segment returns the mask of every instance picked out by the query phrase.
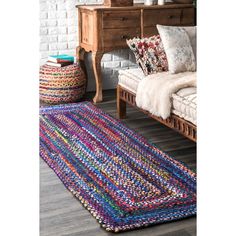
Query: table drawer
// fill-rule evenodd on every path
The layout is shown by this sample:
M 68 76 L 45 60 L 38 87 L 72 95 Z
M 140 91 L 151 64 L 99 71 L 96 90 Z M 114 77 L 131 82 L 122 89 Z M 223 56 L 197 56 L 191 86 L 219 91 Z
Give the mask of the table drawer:
M 103 34 L 103 42 L 104 48 L 107 47 L 122 47 L 127 46 L 126 41 L 126 39 L 129 39 L 135 37 L 140 37 L 140 28 L 126 28 L 122 29 L 104 29 Z
M 195 25 L 195 9 L 193 8 L 187 8 L 182 10 L 181 25 L 187 25 L 185 26 Z
M 109 28 L 122 28 L 139 27 L 141 22 L 140 15 L 140 11 L 104 11 L 103 14 L 103 27 L 104 29 Z
M 156 24 L 155 26 L 151 26 L 145 27 L 143 29 L 143 35 L 140 37 L 150 37 L 157 34 L 158 32 L 157 31 Z
M 145 9 L 143 13 L 143 23 L 144 27 L 146 27 L 155 26 L 156 24 L 167 25 L 179 25 L 181 24 L 181 20 L 182 10 L 180 9 L 163 9 L 147 10 Z

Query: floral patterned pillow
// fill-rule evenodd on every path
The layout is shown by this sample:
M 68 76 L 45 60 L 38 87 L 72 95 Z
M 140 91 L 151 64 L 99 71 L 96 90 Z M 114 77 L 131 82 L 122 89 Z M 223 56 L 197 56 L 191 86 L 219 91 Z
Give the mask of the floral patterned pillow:
M 127 44 L 134 54 L 138 65 L 141 67 L 145 75 L 147 75 L 163 71 L 168 71 L 168 66 L 166 54 L 164 50 L 160 35 L 154 35 L 154 36 L 147 38 L 135 38 L 127 40 Z
M 182 27 L 169 26 L 157 25 L 157 28 L 159 33 L 162 40 L 164 49 L 167 56 L 168 64 L 169 69 L 170 73 L 176 73 L 190 71 L 195 71 L 196 69 L 196 63 L 194 54 L 188 34 L 184 28 Z

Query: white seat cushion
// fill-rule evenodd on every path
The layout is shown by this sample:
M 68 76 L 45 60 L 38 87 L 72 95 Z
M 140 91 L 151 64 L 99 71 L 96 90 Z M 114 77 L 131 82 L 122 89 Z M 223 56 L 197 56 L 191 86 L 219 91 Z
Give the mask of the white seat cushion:
M 184 88 L 180 90 L 172 95 L 173 100 L 172 105 L 172 113 L 173 113 L 184 119 L 189 121 L 196 125 L 197 123 L 197 91 L 196 87 L 187 87 L 189 88 Z
M 118 80 L 119 78 L 118 84 L 119 84 L 123 87 L 136 94 L 137 88 L 139 83 L 145 76 L 141 68 L 133 68 L 131 69 L 119 70 L 119 75 Z

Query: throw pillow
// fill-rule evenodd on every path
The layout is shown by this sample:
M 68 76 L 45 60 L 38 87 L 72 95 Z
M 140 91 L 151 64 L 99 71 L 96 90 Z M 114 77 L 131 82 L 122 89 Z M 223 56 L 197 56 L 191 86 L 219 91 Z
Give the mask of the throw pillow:
M 127 40 L 127 43 L 129 47 L 134 54 L 136 59 L 137 64 L 141 67 L 145 75 L 147 75 L 163 71 L 167 71 L 168 70 L 168 66 L 167 59 L 161 40 L 160 35 L 154 35 L 154 36 L 147 38 L 135 38 Z
M 188 34 L 190 41 L 193 51 L 195 57 L 195 61 L 197 61 L 196 52 L 196 29 L 197 29 L 196 26 L 185 26 L 187 27 L 182 27 L 185 31 L 186 29 L 186 33 Z
M 176 73 L 188 71 L 194 71 L 196 70 L 195 59 L 194 53 L 191 45 L 189 37 L 186 31 L 183 27 L 177 27 L 169 26 L 157 25 L 158 32 L 159 32 L 168 61 L 168 65 L 170 73 Z

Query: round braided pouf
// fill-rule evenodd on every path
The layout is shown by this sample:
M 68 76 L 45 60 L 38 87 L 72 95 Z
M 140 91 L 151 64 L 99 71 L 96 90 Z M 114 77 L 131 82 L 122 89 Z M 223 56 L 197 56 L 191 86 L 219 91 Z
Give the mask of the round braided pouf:
M 79 65 L 80 64 L 74 64 L 69 66 L 61 67 L 55 67 L 47 65 L 40 66 L 40 100 L 46 103 L 53 104 L 66 103 L 75 102 L 79 100 L 85 94 L 86 86 L 86 78 L 84 73 Z

